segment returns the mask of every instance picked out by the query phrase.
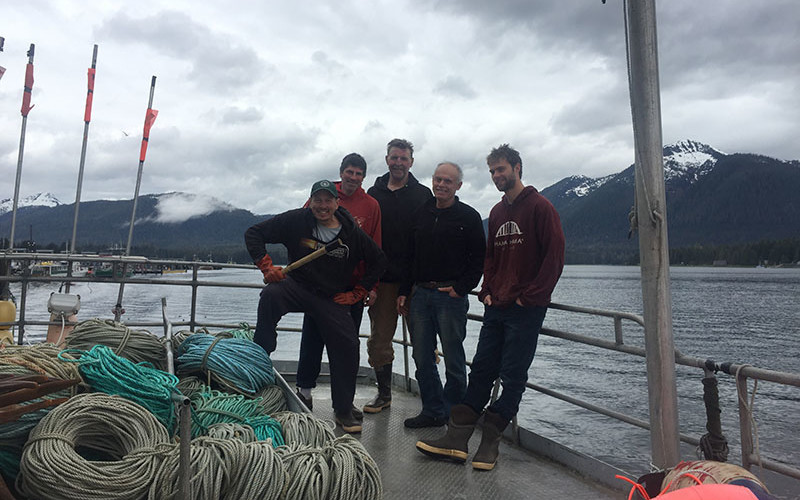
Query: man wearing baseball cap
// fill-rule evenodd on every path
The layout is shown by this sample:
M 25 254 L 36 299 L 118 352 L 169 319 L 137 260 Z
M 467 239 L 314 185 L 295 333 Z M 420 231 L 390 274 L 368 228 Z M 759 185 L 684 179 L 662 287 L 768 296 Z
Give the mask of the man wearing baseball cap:
M 361 422 L 351 413 L 359 361 L 358 333 L 349 312 L 351 305 L 363 300 L 385 270 L 386 258 L 374 241 L 361 230 L 347 211 L 339 207 L 337 189 L 332 181 L 320 180 L 312 185 L 308 207 L 288 211 L 253 226 L 244 233 L 245 244 L 253 260 L 262 272 L 267 286 L 261 291 L 254 340 L 269 354 L 275 350 L 277 341 L 276 324 L 287 312 L 304 312 L 321 325 L 320 332 L 326 345 L 330 364 L 332 403 L 337 423 L 348 433 L 361 432 Z M 293 263 L 322 247 L 329 249 L 319 257 L 287 273 L 280 267 L 273 265 L 271 257 L 266 253 L 266 243 L 281 243 L 287 248 L 289 261 Z M 362 260 L 365 264 L 365 271 L 358 283 L 351 286 L 353 271 Z

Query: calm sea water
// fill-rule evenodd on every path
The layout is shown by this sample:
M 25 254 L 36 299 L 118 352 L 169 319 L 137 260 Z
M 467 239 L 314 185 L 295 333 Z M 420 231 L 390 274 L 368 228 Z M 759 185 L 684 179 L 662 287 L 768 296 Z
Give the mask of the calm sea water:
M 748 363 L 761 368 L 800 373 L 800 269 L 686 268 L 671 268 L 671 286 L 675 347 L 684 354 L 720 362 Z M 529 374 L 532 381 L 583 400 L 647 420 L 648 408 L 645 359 L 543 336 Z M 647 432 L 530 391 L 525 392 L 519 416 L 520 424 L 577 450 L 590 454 L 634 473 L 647 473 L 650 453 Z M 553 302 L 642 314 L 639 267 L 598 266 L 567 266 L 555 291 Z M 756 389 L 754 408 L 759 450 L 765 457 L 797 465 L 800 421 L 800 390 L 762 382 Z M 174 321 L 189 320 L 190 288 L 125 286 L 125 318 L 155 320 L 161 319 L 161 297 L 167 297 L 169 317 Z M 243 321 L 254 325 L 258 290 L 200 289 L 198 296 L 199 321 L 220 322 Z M 706 432 L 701 370 L 677 367 L 680 431 L 698 437 Z M 544 326 L 610 340 L 614 338 L 612 320 L 550 310 Z M 110 318 L 118 288 L 109 284 L 77 284 L 71 290 L 82 297 L 81 320 L 93 317 Z M 738 463 L 738 407 L 734 377 L 719 374 L 723 430 L 731 446 L 730 462 Z M 29 290 L 27 319 L 47 320 L 46 302 L 55 285 L 36 285 Z M 260 283 L 260 272 L 243 270 L 203 271 L 202 280 Z M 276 359 L 296 359 L 300 335 L 289 332 L 280 334 Z M 642 329 L 631 323 L 623 325 L 626 344 L 644 346 Z M 470 321 L 466 347 L 471 359 L 481 324 Z M 772 489 L 788 498 L 800 498 L 791 493 L 800 489 L 797 482 Z M 303 317 L 292 313 L 283 319 L 280 326 L 299 327 Z M 400 346 L 396 348 L 395 372 L 401 372 L 403 356 Z M 44 330 L 31 329 L 27 340 L 36 341 L 44 337 Z M 473 296 L 470 311 L 481 315 L 483 308 Z M 694 459 L 694 450 L 685 445 L 682 458 Z M 367 335 L 370 322 L 365 318 L 360 332 Z M 170 275 L 170 279 L 187 280 L 188 274 Z M 366 346 L 362 341 L 362 364 L 366 364 Z M 19 288 L 11 288 L 19 299 Z

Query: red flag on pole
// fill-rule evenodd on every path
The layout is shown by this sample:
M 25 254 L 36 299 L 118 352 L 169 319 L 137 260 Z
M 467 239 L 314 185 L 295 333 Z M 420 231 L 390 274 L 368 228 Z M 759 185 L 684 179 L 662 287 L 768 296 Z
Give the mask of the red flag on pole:
M 91 120 L 91 116 L 93 97 L 95 79 L 95 75 L 96 71 L 95 68 L 88 68 L 88 86 L 84 120 L 88 124 Z
M 142 142 L 140 152 L 140 162 L 144 162 L 147 150 L 149 140 L 149 136 L 150 130 L 158 114 L 157 110 L 148 107 L 146 114 L 144 125 L 144 129 Z
M 34 68 L 32 63 L 28 63 L 26 69 L 25 83 L 23 97 L 23 101 L 21 109 L 21 115 L 27 117 L 29 112 L 34 106 L 30 104 L 31 99 L 32 95 L 32 90 L 34 81 L 34 77 L 33 70 Z

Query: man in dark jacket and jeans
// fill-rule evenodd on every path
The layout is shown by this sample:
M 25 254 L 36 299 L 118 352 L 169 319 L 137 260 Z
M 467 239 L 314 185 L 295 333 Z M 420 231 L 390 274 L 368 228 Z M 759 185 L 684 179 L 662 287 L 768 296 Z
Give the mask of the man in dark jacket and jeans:
M 333 183 L 326 179 L 313 184 L 309 207 L 288 211 L 251 227 L 245 233 L 245 243 L 252 258 L 264 275 L 264 281 L 269 284 L 261 291 L 254 340 L 270 354 L 275 350 L 277 339 L 276 325 L 282 316 L 289 312 L 303 312 L 312 317 L 322 327 L 320 331 L 328 351 L 330 364 L 332 403 L 337 423 L 348 433 L 361 432 L 361 422 L 351 413 L 359 361 L 359 346 L 358 333 L 349 312 L 351 305 L 363 300 L 385 269 L 386 259 L 379 247 L 359 228 L 346 210 L 339 208 L 337 191 Z M 273 264 L 265 249 L 266 243 L 282 243 L 287 247 L 289 260 L 293 262 L 338 239 L 342 245 L 286 274 L 283 269 Z M 366 262 L 366 271 L 355 286 L 350 285 L 354 269 L 360 261 Z
M 490 151 L 487 161 L 493 182 L 504 195 L 491 211 L 489 218 L 487 248 L 484 266 L 484 278 L 479 298 L 485 305 L 483 322 L 469 377 L 467 392 L 461 403 L 452 407 L 446 435 L 438 439 L 417 441 L 416 448 L 433 457 L 465 461 L 467 457 L 467 443 L 482 412 L 484 416 L 482 439 L 472 461 L 473 469 L 492 470 L 498 458 L 500 438 L 507 425 L 517 413 L 537 346 L 538 338 L 552 294 L 563 269 L 565 240 L 558 214 L 552 204 L 533 187 L 522 184 L 522 161 L 518 152 L 506 143 Z M 499 377 L 503 383 L 500 397 L 487 407 L 494 382 Z
M 394 353 L 392 341 L 396 330 L 398 313 L 396 304 L 399 286 L 408 273 L 405 256 L 410 230 L 410 216 L 415 210 L 432 197 L 431 191 L 420 183 L 409 171 L 413 164 L 413 145 L 405 139 L 393 139 L 387 145 L 387 154 L 385 158 L 389 171 L 375 181 L 374 186 L 369 189 L 368 194 L 377 200 L 381 209 L 382 247 L 388 261 L 387 270 L 380 280 L 375 302 L 370 305 L 369 311 L 371 330 L 367 345 L 369 364 L 374 368 L 378 385 L 378 393 L 375 399 L 363 407 L 364 413 L 377 413 L 391 405 L 391 382 Z
M 405 420 L 404 425 L 411 428 L 443 426 L 446 422 L 451 407 L 461 402 L 467 388 L 466 362 L 463 344 L 466 334 L 468 294 L 480 282 L 486 245 L 482 221 L 478 212 L 458 199 L 456 193 L 462 184 L 463 172 L 456 163 L 444 162 L 438 165 L 432 177 L 434 199 L 428 201 L 413 214 L 409 248 L 410 274 L 400 288 L 397 309 L 403 314 L 408 307 L 407 317 L 422 405 L 421 414 Z M 446 384 L 442 387 L 436 362 L 437 336 L 441 343 L 446 370 Z

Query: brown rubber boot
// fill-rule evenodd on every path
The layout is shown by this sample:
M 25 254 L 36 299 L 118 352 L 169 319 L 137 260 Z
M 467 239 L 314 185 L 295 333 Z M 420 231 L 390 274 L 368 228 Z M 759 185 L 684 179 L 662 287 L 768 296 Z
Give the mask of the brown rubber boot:
M 378 388 L 378 393 L 374 400 L 363 407 L 363 412 L 368 413 L 377 413 L 391 406 L 391 399 L 392 365 L 388 364 L 374 369 L 376 376 Z
M 498 414 L 486 409 L 484 418 L 484 422 L 482 430 L 482 438 L 478 449 L 473 458 L 472 463 L 473 468 L 477 470 L 492 470 L 497 462 L 499 451 L 499 445 L 503 432 L 508 424 L 508 421 Z
M 472 408 L 464 404 L 452 406 L 446 434 L 438 439 L 430 440 L 421 440 L 416 443 L 416 448 L 421 452 L 434 458 L 452 460 L 461 463 L 466 461 L 468 450 L 468 442 L 474 430 L 475 424 L 479 416 Z

